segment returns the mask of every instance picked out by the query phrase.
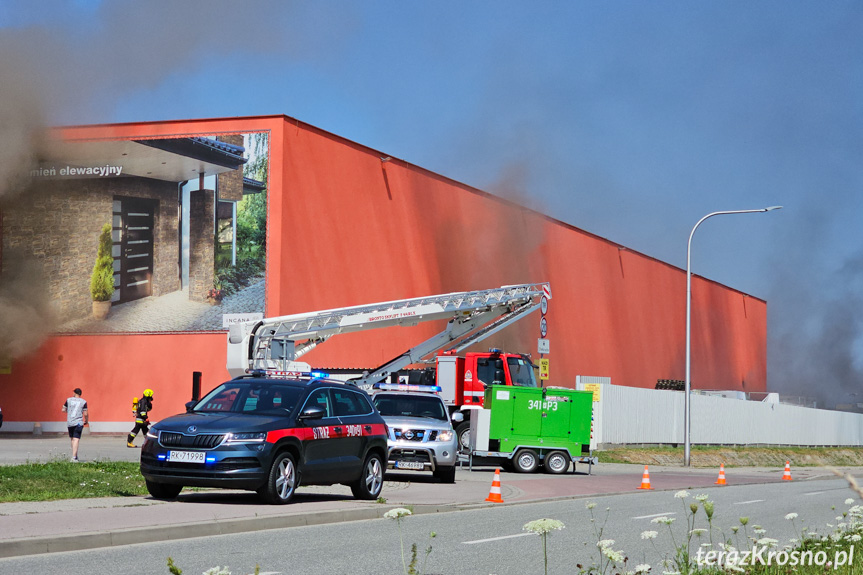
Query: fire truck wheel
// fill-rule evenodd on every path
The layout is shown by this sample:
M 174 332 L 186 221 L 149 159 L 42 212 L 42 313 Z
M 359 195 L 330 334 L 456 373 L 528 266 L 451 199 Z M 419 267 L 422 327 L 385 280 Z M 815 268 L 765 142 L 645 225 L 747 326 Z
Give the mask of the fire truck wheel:
M 151 496 L 156 499 L 160 499 L 169 500 L 177 498 L 182 489 L 181 485 L 166 484 L 146 481 L 146 487 Z
M 569 469 L 570 458 L 564 451 L 552 451 L 545 456 L 544 463 L 544 468 L 547 473 L 556 474 L 561 474 L 565 472 Z
M 455 430 L 456 435 L 458 442 L 458 448 L 460 453 L 469 453 L 470 449 L 470 424 L 468 420 L 458 425 Z
M 276 505 L 286 504 L 293 498 L 297 484 L 297 471 L 294 456 L 289 452 L 284 452 L 277 455 L 273 462 L 272 466 L 265 485 L 257 491 L 259 495 L 265 502 Z
M 530 449 L 521 449 L 516 454 L 514 461 L 515 470 L 521 473 L 531 473 L 535 471 L 539 464 L 539 459 L 537 453 Z
M 362 476 L 351 486 L 352 493 L 356 499 L 373 500 L 377 499 L 381 492 L 383 483 L 384 466 L 382 462 L 381 456 L 375 453 L 371 453 L 367 457 L 363 467 L 363 471 Z

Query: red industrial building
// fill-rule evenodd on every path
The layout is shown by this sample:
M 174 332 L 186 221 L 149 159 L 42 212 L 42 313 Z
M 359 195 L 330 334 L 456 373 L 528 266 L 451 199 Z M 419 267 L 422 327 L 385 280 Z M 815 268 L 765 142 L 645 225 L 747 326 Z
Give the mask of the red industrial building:
M 271 316 L 529 282 L 550 281 L 554 295 L 547 314 L 551 385 L 574 387 L 576 375 L 610 377 L 613 384 L 653 388 L 659 379 L 683 379 L 685 363 L 685 271 L 532 210 L 282 115 L 257 117 L 80 126 L 56 129 L 53 137 L 62 142 L 33 173 L 33 186 L 1 202 L 2 274 L 9 276 L 19 260 L 39 269 L 58 319 L 39 347 L 0 366 L 0 403 L 5 419 L 4 431 L 29 431 L 37 421 L 47 431 L 64 431 L 63 403 L 75 387 L 83 388 L 93 431 L 120 431 L 130 427 L 131 398 L 147 387 L 155 391 L 153 420 L 181 411 L 191 392 L 192 372 L 202 372 L 205 391 L 225 379 L 226 328 L 218 320 L 225 313 L 260 313 Z M 766 301 L 696 276 L 693 280 L 692 378 L 694 388 L 766 391 Z M 207 304 L 220 248 L 234 265 L 238 257 L 237 215 L 243 196 L 266 195 L 266 269 L 260 281 L 216 306 Z M 439 324 L 339 335 L 302 358 L 317 367 L 372 368 L 441 330 Z M 102 225 L 111 221 L 116 292 L 107 320 L 93 320 L 89 311 L 89 285 Z M 495 335 L 481 345 L 537 355 L 538 313 Z M 244 172 L 256 134 L 266 134 L 267 169 L 256 177 Z M 2 317 L 4 331 L 14 328 Z

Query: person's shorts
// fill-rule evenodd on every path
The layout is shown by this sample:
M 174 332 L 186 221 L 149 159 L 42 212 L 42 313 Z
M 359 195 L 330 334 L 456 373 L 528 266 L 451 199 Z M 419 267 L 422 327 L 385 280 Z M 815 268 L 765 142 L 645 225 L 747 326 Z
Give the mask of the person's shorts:
M 68 427 L 69 438 L 80 438 L 82 434 L 83 429 L 83 425 L 78 425 L 76 426 L 72 426 Z

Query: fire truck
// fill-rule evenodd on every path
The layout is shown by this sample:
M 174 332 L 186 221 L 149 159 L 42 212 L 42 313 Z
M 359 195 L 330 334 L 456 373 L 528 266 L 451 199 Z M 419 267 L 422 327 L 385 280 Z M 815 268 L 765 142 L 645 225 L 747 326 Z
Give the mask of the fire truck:
M 538 388 L 531 356 L 494 349 L 484 352 L 459 353 L 540 308 L 540 297 L 551 295 L 550 285 L 545 282 L 504 286 L 494 289 L 452 293 L 275 317 L 231 326 L 228 334 L 227 369 L 233 377 L 256 371 L 287 375 L 311 372 L 311 366 L 298 359 L 334 335 L 397 326 L 414 326 L 421 322 L 447 320 L 444 330 L 374 369 L 366 370 L 349 382 L 369 391 L 375 383 L 386 381 L 437 388 L 453 416 L 461 450 L 467 453 L 469 446 L 471 413 L 482 408 L 485 389 L 493 384 Z M 426 364 L 427 368 L 407 370 L 408 366 Z

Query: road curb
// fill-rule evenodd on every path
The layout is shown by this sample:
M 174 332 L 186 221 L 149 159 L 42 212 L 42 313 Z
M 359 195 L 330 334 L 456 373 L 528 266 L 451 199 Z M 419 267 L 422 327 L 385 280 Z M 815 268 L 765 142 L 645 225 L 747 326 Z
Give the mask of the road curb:
M 252 532 L 266 530 L 375 519 L 382 518 L 392 506 L 377 504 L 373 507 L 327 511 L 223 520 L 215 520 L 211 522 L 181 523 L 164 526 L 150 526 L 111 531 L 90 532 L 59 536 L 12 539 L 0 542 L 0 558 L 5 558 L 119 546 L 137 543 L 149 543 L 173 540 Z M 455 505 L 410 505 L 414 514 L 438 513 L 459 510 Z

